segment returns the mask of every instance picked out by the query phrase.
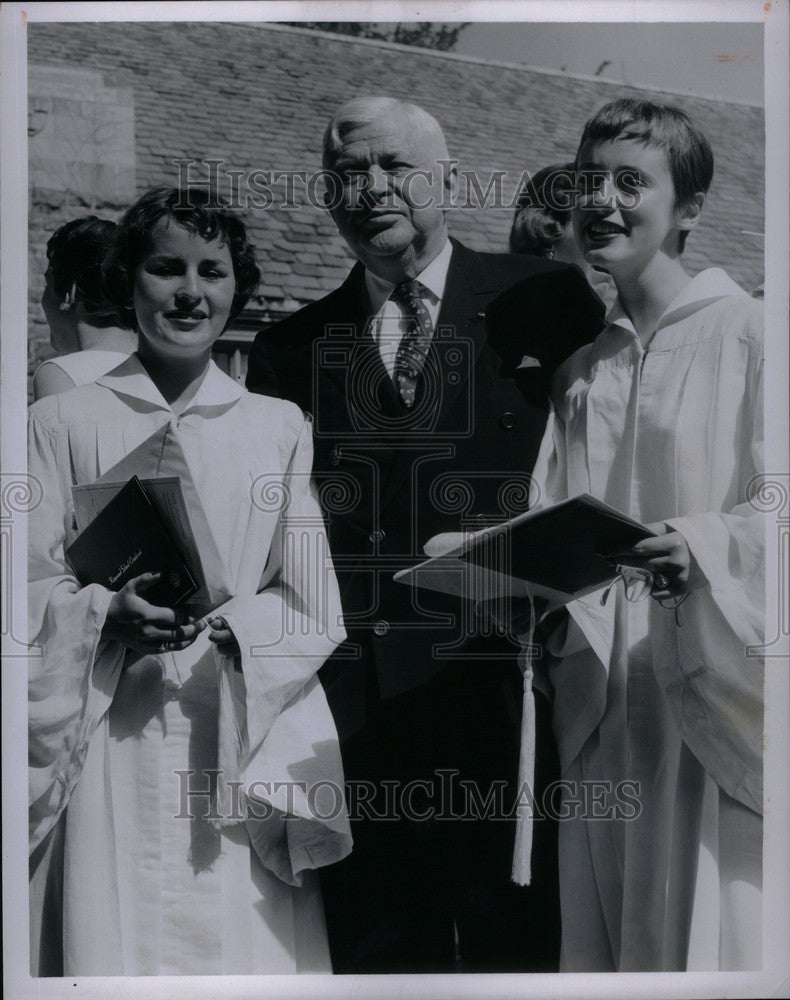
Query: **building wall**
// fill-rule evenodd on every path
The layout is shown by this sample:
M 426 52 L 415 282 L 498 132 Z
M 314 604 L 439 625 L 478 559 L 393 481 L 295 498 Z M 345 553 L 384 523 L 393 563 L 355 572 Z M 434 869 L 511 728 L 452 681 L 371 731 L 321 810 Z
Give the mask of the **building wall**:
M 583 121 L 602 104 L 618 96 L 640 94 L 677 104 L 694 114 L 709 134 L 716 154 L 716 175 L 702 225 L 691 235 L 685 257 L 692 272 L 713 263 L 724 267 L 749 291 L 762 281 L 763 265 L 760 243 L 741 234 L 763 232 L 763 111 L 751 106 L 645 91 L 602 80 L 586 80 L 539 70 L 485 63 L 453 55 L 263 24 L 73 23 L 29 26 L 30 287 L 29 368 L 51 352 L 41 307 L 46 239 L 59 224 L 90 212 L 115 220 L 135 195 L 153 184 L 176 183 L 180 172 L 173 160 L 215 160 L 224 194 L 255 195 L 255 171 L 304 171 L 306 177 L 319 168 L 322 131 L 329 114 L 345 98 L 373 91 L 418 101 L 440 120 L 461 170 L 475 172 L 483 191 L 499 171 L 503 207 L 463 208 L 449 214 L 451 232 L 478 250 L 505 250 L 514 196 L 524 172 L 573 157 Z M 272 206 L 243 209 L 258 252 L 264 276 L 258 294 L 222 348 L 242 371 L 244 347 L 257 326 L 329 291 L 345 277 L 351 260 L 326 211 L 307 203 L 305 183 L 295 181 L 291 199 L 284 179 L 271 179 Z M 190 178 L 206 179 L 209 167 L 192 164 Z M 236 171 L 235 189 L 226 171 Z

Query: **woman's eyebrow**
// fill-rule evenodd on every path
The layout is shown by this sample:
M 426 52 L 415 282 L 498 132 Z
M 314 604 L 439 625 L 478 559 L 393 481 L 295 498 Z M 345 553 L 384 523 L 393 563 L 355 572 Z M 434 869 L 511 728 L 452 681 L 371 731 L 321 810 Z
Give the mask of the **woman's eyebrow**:
M 650 174 L 643 167 L 633 166 L 626 164 L 619 164 L 614 167 L 608 167 L 592 161 L 587 161 L 578 165 L 577 172 L 588 171 L 596 171 L 601 173 L 614 174 L 628 173 L 643 175 L 649 178 Z
M 179 264 L 184 263 L 183 258 L 178 255 L 156 254 L 144 259 L 146 264 Z M 222 258 L 207 257 L 200 260 L 199 266 L 207 264 L 214 265 L 226 265 L 227 261 Z
M 145 263 L 177 263 L 181 261 L 180 257 L 176 255 L 158 254 L 154 254 L 145 258 Z

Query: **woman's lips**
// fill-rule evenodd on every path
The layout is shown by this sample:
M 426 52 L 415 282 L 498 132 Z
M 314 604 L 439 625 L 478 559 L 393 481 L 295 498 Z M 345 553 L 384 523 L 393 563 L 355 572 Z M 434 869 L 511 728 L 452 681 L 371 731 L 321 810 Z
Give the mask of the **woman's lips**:
M 199 325 L 207 319 L 207 314 L 201 311 L 187 313 L 181 312 L 171 312 L 166 315 L 168 320 L 174 325 L 182 329 L 191 329 Z
M 628 230 L 623 226 L 606 220 L 599 219 L 588 222 L 585 226 L 585 235 L 594 240 L 607 239 L 619 235 L 626 235 Z

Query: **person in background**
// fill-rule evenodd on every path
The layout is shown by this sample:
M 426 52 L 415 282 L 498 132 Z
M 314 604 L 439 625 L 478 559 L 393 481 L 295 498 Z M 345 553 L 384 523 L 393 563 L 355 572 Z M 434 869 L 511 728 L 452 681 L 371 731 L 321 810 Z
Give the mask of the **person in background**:
M 554 418 L 538 463 L 547 503 L 588 493 L 645 524 L 655 534 L 633 546 L 605 551 L 617 576 L 609 588 L 572 601 L 552 632 L 547 621 L 543 638 L 548 655 L 534 662 L 551 694 L 568 819 L 558 825 L 562 914 L 562 968 L 566 971 L 672 971 L 757 969 L 762 965 L 762 787 L 765 523 L 750 499 L 763 469 L 763 308 L 718 267 L 691 276 L 682 264 L 685 242 L 698 223 L 713 174 L 713 151 L 700 127 L 679 108 L 623 98 L 603 107 L 584 127 L 577 156 L 581 196 L 573 221 L 586 260 L 611 272 L 619 294 L 602 333 L 561 365 L 552 390 Z M 602 790 L 598 801 L 580 809 L 578 794 L 592 782 Z M 618 791 L 628 786 L 634 799 L 626 809 Z
M 587 263 L 575 237 L 572 221 L 572 211 L 576 196 L 575 165 L 571 163 L 549 165 L 536 172 L 519 194 L 509 239 L 509 248 L 511 253 L 546 257 L 580 267 L 592 288 L 608 308 L 614 300 L 616 293 L 611 278 L 606 272 Z
M 48 266 L 45 275 L 45 287 L 41 302 L 50 331 L 50 342 L 57 356 L 46 360 L 37 369 L 33 378 L 33 394 L 35 400 L 93 381 L 118 365 L 136 349 L 137 339 L 135 332 L 123 327 L 113 306 L 106 299 L 102 281 L 101 271 L 116 229 L 115 223 L 91 215 L 67 223 L 56 230 L 47 243 Z

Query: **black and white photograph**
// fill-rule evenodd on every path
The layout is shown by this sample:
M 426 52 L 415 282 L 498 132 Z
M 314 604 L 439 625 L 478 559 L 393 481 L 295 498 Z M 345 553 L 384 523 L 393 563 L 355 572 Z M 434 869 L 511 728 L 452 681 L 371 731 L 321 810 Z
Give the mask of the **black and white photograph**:
M 790 423 L 788 363 L 788 0 L 410 2 L 174 3 L 9 3 L 2 6 L 0 273 L 4 984 L 13 1000 L 125 997 L 790 997 Z

